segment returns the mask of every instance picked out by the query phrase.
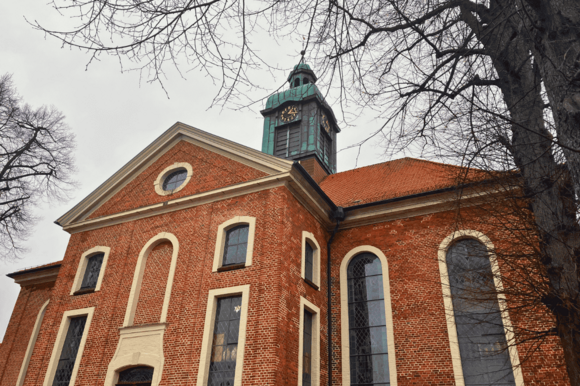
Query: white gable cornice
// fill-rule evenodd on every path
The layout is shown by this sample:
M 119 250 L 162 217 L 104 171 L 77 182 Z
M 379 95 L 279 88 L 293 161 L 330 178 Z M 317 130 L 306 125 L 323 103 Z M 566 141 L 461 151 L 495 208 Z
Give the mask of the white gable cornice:
M 289 172 L 292 167 L 292 161 L 285 160 L 239 144 L 203 131 L 179 122 L 177 122 L 89 195 L 57 220 L 56 223 L 66 228 L 73 224 L 84 220 L 99 207 L 132 180 L 180 141 L 186 141 L 203 148 L 264 172 L 270 175 Z

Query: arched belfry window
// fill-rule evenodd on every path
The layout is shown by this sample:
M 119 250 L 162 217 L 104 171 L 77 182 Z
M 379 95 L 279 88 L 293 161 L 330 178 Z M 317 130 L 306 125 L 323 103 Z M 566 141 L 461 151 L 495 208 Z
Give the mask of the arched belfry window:
M 350 355 L 350 382 L 351 386 L 360 385 L 385 385 L 390 384 L 385 301 L 383 286 L 383 273 L 380 259 L 376 255 L 366 252 L 355 256 L 350 262 L 347 269 L 348 293 L 348 314 Z
M 296 87 L 300 86 L 300 78 L 296 78 L 294 82 L 294 87 Z
M 487 248 L 480 242 L 474 239 L 462 239 L 451 246 L 447 251 L 446 260 L 458 342 L 465 385 L 515 385 L 514 374 L 508 351 L 504 327 L 497 297 L 492 268 Z
M 119 379 L 116 385 L 119 386 L 150 386 L 152 382 L 153 373 L 154 371 L 153 367 L 143 366 L 138 366 L 140 367 L 135 367 L 124 370 L 119 373 Z

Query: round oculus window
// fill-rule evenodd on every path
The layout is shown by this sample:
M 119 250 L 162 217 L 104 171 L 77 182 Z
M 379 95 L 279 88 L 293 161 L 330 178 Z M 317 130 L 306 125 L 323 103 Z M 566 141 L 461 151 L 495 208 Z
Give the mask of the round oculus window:
M 164 179 L 163 186 L 163 190 L 168 191 L 172 191 L 176 189 L 182 185 L 186 179 L 188 173 L 186 169 L 182 168 L 172 172 Z

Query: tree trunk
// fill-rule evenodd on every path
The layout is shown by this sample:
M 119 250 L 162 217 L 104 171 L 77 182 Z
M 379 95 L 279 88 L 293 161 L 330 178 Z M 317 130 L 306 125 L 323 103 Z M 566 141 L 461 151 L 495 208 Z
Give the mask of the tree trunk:
M 541 95 L 541 82 L 560 82 L 560 86 L 546 85 L 551 91 L 550 101 L 555 100 L 559 108 L 555 117 L 558 128 L 558 139 L 575 148 L 580 147 L 580 90 L 570 84 L 562 85 L 566 77 L 553 60 L 550 66 L 545 66 L 548 56 L 532 61 L 529 54 L 532 50 L 528 36 L 515 21 L 504 16 L 517 14 L 516 6 L 512 0 L 491 0 L 488 13 L 479 14 L 482 23 L 466 10 L 462 8 L 462 18 L 478 36 L 492 60 L 498 75 L 502 92 L 512 120 L 512 140 L 510 150 L 522 175 L 525 195 L 529 198 L 540 237 L 540 250 L 551 288 L 551 295 L 542 300 L 555 316 L 557 330 L 563 349 L 569 377 L 572 385 L 580 386 L 580 294 L 578 268 L 578 257 L 580 253 L 580 227 L 576 218 L 576 207 L 573 193 L 566 189 L 571 179 L 576 191 L 580 193 L 580 152 L 565 150 L 570 173 L 563 173 L 552 152 L 552 140 L 543 116 L 544 104 Z M 580 50 L 567 46 L 575 61 L 580 59 Z M 567 65 L 572 69 L 574 60 L 566 60 Z M 528 0 L 535 3 L 549 3 L 544 1 Z M 536 68 L 540 65 L 542 77 Z M 580 70 L 577 81 L 580 87 Z M 563 58 L 567 52 L 559 52 Z M 549 50 L 556 51 L 551 45 Z M 543 52 L 552 52 L 545 48 Z

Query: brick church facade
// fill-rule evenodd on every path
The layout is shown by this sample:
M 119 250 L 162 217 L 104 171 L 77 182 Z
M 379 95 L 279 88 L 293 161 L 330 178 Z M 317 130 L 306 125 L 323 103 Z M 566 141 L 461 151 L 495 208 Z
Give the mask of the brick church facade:
M 497 270 L 492 251 L 510 244 L 490 224 L 466 222 L 458 230 L 455 209 L 455 167 L 409 157 L 336 174 L 336 135 L 340 132 L 331 109 L 315 86 L 316 76 L 306 64 L 297 65 L 289 77 L 290 88 L 269 98 L 264 111 L 263 151 L 254 150 L 178 122 L 56 222 L 72 235 L 62 261 L 9 274 L 21 288 L 0 352 L 0 386 L 134 385 L 278 385 L 320 386 L 325 385 L 569 385 L 558 340 L 549 337 L 540 351 L 525 350 L 525 345 L 512 346 L 512 324 L 526 322 L 510 316 L 500 300 L 488 304 L 493 323 L 464 322 L 477 313 L 453 299 L 457 271 L 449 268 L 467 261 L 464 256 L 474 256 L 484 269 Z M 493 285 L 502 285 L 499 274 Z

